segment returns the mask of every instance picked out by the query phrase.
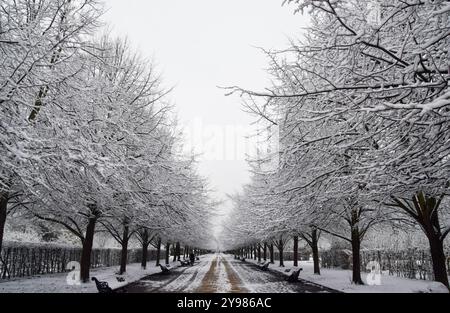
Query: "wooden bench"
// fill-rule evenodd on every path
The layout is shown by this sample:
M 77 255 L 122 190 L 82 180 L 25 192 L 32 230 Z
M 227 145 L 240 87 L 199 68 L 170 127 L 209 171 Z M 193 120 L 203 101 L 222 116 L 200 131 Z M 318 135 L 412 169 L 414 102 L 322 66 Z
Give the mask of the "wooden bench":
M 270 261 L 267 261 L 267 262 L 259 264 L 258 267 L 263 271 L 267 271 L 269 267 L 270 263 Z
M 293 271 L 290 275 L 286 277 L 286 280 L 289 282 L 297 282 L 301 271 L 304 269 L 300 268 L 298 269 Z
M 99 293 L 114 293 L 114 290 L 111 288 L 107 282 L 99 281 L 96 277 L 92 277 L 92 281 L 94 281 L 96 285 L 97 289 Z
M 166 275 L 170 274 L 170 269 L 166 266 L 162 266 L 164 265 L 159 264 L 160 268 L 161 268 L 162 274 Z
M 187 267 L 191 265 L 190 262 L 191 261 L 183 260 L 184 261 L 180 260 L 178 261 L 180 262 L 182 267 Z

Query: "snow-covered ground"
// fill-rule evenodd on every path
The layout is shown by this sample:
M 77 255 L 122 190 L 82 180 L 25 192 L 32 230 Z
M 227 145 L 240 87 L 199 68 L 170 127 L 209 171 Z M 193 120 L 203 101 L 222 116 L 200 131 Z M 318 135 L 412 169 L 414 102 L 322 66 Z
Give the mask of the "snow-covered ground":
M 321 269 L 321 275 L 315 275 L 313 269 L 313 263 L 309 261 L 301 261 L 298 266 L 304 269 L 300 275 L 300 279 L 306 280 L 324 286 L 346 293 L 449 293 L 448 289 L 442 284 L 435 282 L 420 280 L 408 279 L 392 276 L 385 274 L 381 275 L 381 285 L 377 285 L 371 286 L 367 284 L 362 286 L 351 283 L 352 272 L 350 270 L 330 269 Z M 285 261 L 285 267 L 279 267 L 277 263 L 269 265 L 269 269 L 273 271 L 284 272 L 288 269 L 293 269 L 293 261 Z M 367 273 L 362 273 L 363 282 L 366 282 Z M 257 263 L 257 261 L 247 259 L 247 262 Z
M 0 293 L 97 293 L 97 289 L 95 283 L 91 281 L 89 283 L 78 285 L 69 285 L 67 282 L 67 272 L 62 274 L 56 274 L 36 276 L 31 278 L 17 279 L 0 281 Z M 91 270 L 91 277 L 96 277 L 98 280 L 107 282 L 111 288 L 116 289 L 137 281 L 149 275 L 161 272 L 160 268 L 155 266 L 155 260 L 148 263 L 146 271 L 142 269 L 140 264 L 127 264 L 127 273 L 121 276 L 117 275 L 119 266 Z M 173 262 L 170 267 L 175 268 L 179 266 L 179 262 Z M 116 277 L 122 277 L 126 280 L 120 283 Z M 161 263 L 164 264 L 163 260 Z
M 192 292 L 203 293 L 293 293 L 332 292 L 332 291 L 317 285 L 306 282 L 300 282 L 296 284 L 288 283 L 281 276 L 259 270 L 251 264 L 235 260 L 232 256 L 220 254 L 214 254 L 203 257 L 194 267 L 182 268 L 178 268 L 171 273 L 171 275 L 165 276 L 157 275 L 148 277 L 138 282 L 127 287 L 127 292 L 134 293 L 166 293 L 179 292 L 188 293 Z
M 449 292 L 444 286 L 435 282 L 407 279 L 382 274 L 380 286 L 360 286 L 351 284 L 351 270 L 321 269 L 322 275 L 313 275 L 313 262 L 299 262 L 303 270 L 300 275 L 303 282 L 296 284 L 290 284 L 278 275 L 259 270 L 250 263 L 257 263 L 253 260 L 243 262 L 235 259 L 229 255 L 218 254 L 202 256 L 195 266 L 185 268 L 179 267 L 179 262 L 172 263 L 171 267 L 173 270 L 171 275 L 151 275 L 161 272 L 159 267 L 154 266 L 154 261 L 148 263 L 148 270 L 142 270 L 139 264 L 128 264 L 127 273 L 122 276 L 126 281 L 120 282 L 116 279 L 118 270 L 118 266 L 91 270 L 91 277 L 96 277 L 101 281 L 107 281 L 112 288 L 116 289 L 131 284 L 126 288 L 128 292 L 175 292 L 238 293 L 242 292 L 259 293 L 290 293 L 313 292 L 331 292 L 319 285 L 347 293 L 410 293 Z M 53 274 L 0 282 L 0 293 L 97 293 L 95 283 L 91 282 L 79 285 L 71 285 L 67 283 L 67 274 Z M 284 268 L 280 268 L 277 264 L 268 266 L 270 271 L 282 273 L 293 268 L 293 262 L 287 261 Z M 362 273 L 364 281 L 367 274 Z
M 262 271 L 249 263 L 251 262 L 244 262 L 237 260 L 230 256 L 226 256 L 228 262 L 239 277 L 248 292 L 255 293 L 327 293 L 332 291 L 317 285 L 306 282 L 296 283 L 289 283 L 280 275 L 275 275 L 269 271 Z
M 215 255 L 207 255 L 205 256 L 200 256 L 200 261 L 196 261 L 194 267 L 179 267 L 173 270 L 170 275 L 158 275 L 146 277 L 138 282 L 127 287 L 127 292 L 134 293 L 174 293 L 181 292 L 185 293 L 194 292 L 200 288 L 205 276 L 209 273 L 214 256 Z
M 138 293 L 146 293 L 165 292 L 169 293 L 178 292 L 189 293 L 193 292 L 204 293 L 218 293 L 241 292 L 240 286 L 236 286 L 232 276 L 227 267 L 226 260 L 220 255 L 212 254 L 200 257 L 200 261 L 196 262 L 194 267 L 178 268 L 172 272 L 171 276 L 166 277 L 156 276 L 151 276 L 127 287 L 127 292 Z

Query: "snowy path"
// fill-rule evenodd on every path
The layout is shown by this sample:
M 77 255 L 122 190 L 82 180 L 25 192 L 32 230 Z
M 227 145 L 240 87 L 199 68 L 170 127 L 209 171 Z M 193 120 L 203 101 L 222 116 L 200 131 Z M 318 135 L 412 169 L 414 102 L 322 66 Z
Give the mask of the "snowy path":
M 328 289 L 312 284 L 304 282 L 292 283 L 287 283 L 280 274 L 260 271 L 255 265 L 235 260 L 231 257 L 220 254 L 204 256 L 194 267 L 174 269 L 170 275 L 152 275 L 126 287 L 126 292 L 133 293 L 162 293 L 179 292 L 188 293 L 192 292 L 201 293 L 295 293 L 318 292 L 331 292 Z
M 200 257 L 200 261 L 196 262 L 195 266 L 191 267 L 180 267 L 172 270 L 170 275 L 155 274 L 144 278 L 138 282 L 132 284 L 125 287 L 127 293 L 154 293 L 177 292 L 194 292 L 200 287 L 202 280 L 208 273 L 212 263 L 212 256 Z

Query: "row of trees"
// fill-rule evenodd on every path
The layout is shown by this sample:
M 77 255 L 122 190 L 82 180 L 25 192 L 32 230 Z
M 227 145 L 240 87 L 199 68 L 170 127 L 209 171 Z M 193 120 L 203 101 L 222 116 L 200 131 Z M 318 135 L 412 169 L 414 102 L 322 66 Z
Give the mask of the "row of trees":
M 5 0 L 0 3 L 0 250 L 7 218 L 21 218 L 31 222 L 47 222 L 63 228 L 79 238 L 83 249 L 81 260 L 81 280 L 89 280 L 90 256 L 97 231 L 107 231 L 122 247 L 122 273 L 126 270 L 127 249 L 130 238 L 136 234 L 142 244 L 144 257 L 151 242 L 172 244 L 176 242 L 196 248 L 207 241 L 211 203 L 206 182 L 196 174 L 195 159 L 177 154 L 180 143 L 176 124 L 171 114 L 171 106 L 165 97 L 169 91 L 161 87 L 161 80 L 150 63 L 133 51 L 124 39 L 113 39 L 108 35 L 98 35 L 103 6 L 98 0 Z
M 450 122 L 449 57 L 450 26 L 448 22 L 450 3 L 444 0 L 374 1 L 287 0 L 283 2 L 295 6 L 297 13 L 307 9 L 312 21 L 301 40 L 293 41 L 285 51 L 267 51 L 271 63 L 270 72 L 276 83 L 266 92 L 255 92 L 232 86 L 229 93 L 240 93 L 249 112 L 280 130 L 279 168 L 275 169 L 265 166 L 275 155 L 262 155 L 251 161 L 252 181 L 241 194 L 233 197 L 234 209 L 226 228 L 231 235 L 224 235 L 223 242 L 231 249 L 272 241 L 282 251 L 287 239 L 299 236 L 311 245 L 317 267 L 317 239 L 321 234 L 337 237 L 351 245 L 353 262 L 353 283 L 362 284 L 360 269 L 360 249 L 368 233 L 386 225 L 405 230 L 411 227 L 419 228 L 428 239 L 435 279 L 449 287 L 445 261 L 444 241 L 449 232 Z

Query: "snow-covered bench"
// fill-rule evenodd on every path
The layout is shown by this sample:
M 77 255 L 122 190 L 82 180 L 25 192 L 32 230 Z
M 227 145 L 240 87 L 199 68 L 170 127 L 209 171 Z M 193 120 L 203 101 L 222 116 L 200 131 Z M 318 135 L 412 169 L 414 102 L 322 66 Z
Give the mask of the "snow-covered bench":
M 162 274 L 166 275 L 169 274 L 170 274 L 170 268 L 167 266 L 166 266 L 159 264 L 160 268 L 161 268 Z
M 183 260 L 184 261 L 180 260 L 178 261 L 180 262 L 182 267 L 186 267 L 191 265 L 190 262 L 191 261 Z
M 285 273 L 286 277 L 286 280 L 289 282 L 297 282 L 301 271 L 304 269 L 300 268 L 291 272 L 290 270 L 287 275 Z
M 107 282 L 99 281 L 96 277 L 92 277 L 92 281 L 94 281 L 96 285 L 97 289 L 99 293 L 114 293 L 114 291 L 109 285 Z
M 270 264 L 270 261 L 266 261 L 266 262 L 259 264 L 258 265 L 259 268 L 263 271 L 267 271 Z

